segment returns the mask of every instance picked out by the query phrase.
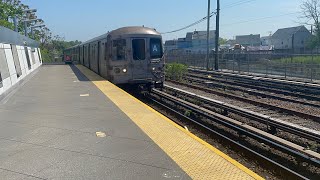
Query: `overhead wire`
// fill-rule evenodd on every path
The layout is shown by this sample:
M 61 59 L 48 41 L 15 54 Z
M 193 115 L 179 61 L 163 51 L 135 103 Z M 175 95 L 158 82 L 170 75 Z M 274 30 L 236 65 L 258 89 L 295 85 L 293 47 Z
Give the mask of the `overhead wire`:
M 286 16 L 296 14 L 301 12 L 290 12 L 292 13 L 288 13 L 274 16 L 270 16 L 258 18 L 249 20 L 240 21 L 232 23 L 226 24 L 222 24 L 222 26 L 227 26 L 232 25 L 245 23 L 258 21 L 262 20 L 275 18 L 278 17 Z
M 231 8 L 237 6 L 251 2 L 256 1 L 258 0 L 241 0 L 236 2 L 235 2 L 227 5 L 222 8 L 223 9 Z
M 178 32 L 184 30 L 201 23 L 202 22 L 206 20 L 207 20 L 208 16 L 206 16 L 197 21 L 191 24 L 181 28 L 174 30 L 166 32 L 162 32 L 161 34 L 168 34 Z M 222 9 L 224 9 L 233 7 L 247 3 L 255 1 L 258 1 L 256 0 L 242 0 L 229 4 Z M 209 16 L 211 17 L 215 14 L 217 13 L 215 12 L 211 12 Z
M 201 19 L 193 23 L 182 28 L 171 31 L 165 32 L 160 33 L 162 34 L 167 34 L 176 32 L 181 31 L 196 25 L 204 21 L 209 17 L 207 16 L 206 16 Z M 211 18 L 215 13 L 216 12 L 211 12 L 210 15 Z

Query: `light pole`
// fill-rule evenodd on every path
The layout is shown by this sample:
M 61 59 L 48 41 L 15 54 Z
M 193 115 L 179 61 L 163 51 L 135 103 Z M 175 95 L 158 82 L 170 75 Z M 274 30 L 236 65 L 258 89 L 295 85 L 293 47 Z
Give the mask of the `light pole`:
M 18 27 L 17 16 L 13 16 L 14 30 L 16 32 L 18 32 Z
M 216 38 L 215 43 L 215 70 L 218 70 L 219 68 L 219 63 L 218 65 L 219 61 L 219 31 L 220 15 L 220 0 L 217 0 L 217 7 L 216 22 L 216 35 L 215 40 Z
M 30 22 L 38 20 L 39 19 L 33 19 L 29 20 L 29 18 L 31 14 L 32 13 L 37 12 L 37 9 L 27 9 L 23 11 L 25 14 L 25 19 L 23 20 L 24 24 L 25 37 L 26 35 L 27 37 L 27 23 Z
M 43 22 L 43 20 L 41 19 L 31 19 L 27 20 L 24 20 L 25 32 L 25 36 L 27 36 L 27 23 L 30 22 Z
M 207 60 L 206 65 L 206 69 L 209 70 L 209 34 L 210 28 L 209 30 L 210 26 L 209 28 L 210 24 L 210 0 L 208 0 L 208 5 L 207 20 L 207 51 L 206 62 Z

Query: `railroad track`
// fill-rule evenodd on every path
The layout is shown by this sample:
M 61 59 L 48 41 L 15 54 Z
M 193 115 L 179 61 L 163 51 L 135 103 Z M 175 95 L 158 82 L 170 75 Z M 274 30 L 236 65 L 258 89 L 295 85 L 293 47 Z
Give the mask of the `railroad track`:
M 216 78 L 233 80 L 238 82 L 243 83 L 254 85 L 262 87 L 266 87 L 281 90 L 286 90 L 290 92 L 294 92 L 306 95 L 312 95 L 316 96 L 320 95 L 320 84 L 307 82 L 292 81 L 288 80 L 274 78 L 258 76 L 244 75 L 235 74 L 222 72 L 209 71 L 193 69 L 189 69 L 189 73 L 190 72 L 201 74 L 205 74 L 213 76 Z
M 271 116 L 277 118 L 283 116 L 288 117 L 288 114 L 300 117 L 300 118 L 304 118 L 312 120 L 316 122 L 320 123 L 320 117 L 315 115 L 310 114 L 303 112 L 298 111 L 280 106 L 276 105 L 272 105 L 264 102 L 253 100 L 249 98 L 222 91 L 211 88 L 205 87 L 205 85 L 204 84 L 198 85 L 169 80 L 166 81 L 170 82 L 174 82 L 172 83 L 199 90 L 220 96 L 229 98 L 248 103 L 258 107 L 262 107 L 265 109 L 274 111 L 279 112 Z M 284 116 L 283 113 L 288 113 Z M 278 119 L 282 119 L 284 118 L 280 118 Z
M 239 148 L 267 162 L 288 175 L 287 177 L 300 179 L 307 179 L 316 177 L 320 174 L 311 174 L 307 171 L 300 171 L 298 167 L 293 163 L 289 165 L 278 159 L 278 156 L 274 157 L 269 157 L 267 153 L 262 150 L 247 143 L 245 139 L 249 138 L 257 142 L 257 144 L 263 144 L 288 155 L 301 163 L 308 163 L 303 165 L 306 167 L 312 166 L 318 168 L 320 167 L 320 154 L 313 151 L 307 150 L 303 147 L 268 133 L 261 130 L 238 121 L 214 112 L 204 107 L 192 103 L 159 90 L 152 89 L 151 93 L 147 96 L 151 101 L 168 110 L 186 118 L 191 122 L 205 129 L 231 143 L 235 145 Z M 231 131 L 231 135 L 233 131 L 233 136 L 239 136 L 235 139 L 216 129 L 214 124 L 219 124 L 219 127 L 223 126 Z M 318 135 L 312 135 L 306 132 L 300 132 L 296 129 L 290 127 L 285 130 L 291 129 L 292 133 L 296 133 L 305 137 L 307 136 L 320 140 Z M 190 111 L 198 118 L 190 118 L 191 116 L 184 116 L 185 109 Z M 194 94 L 174 89 L 176 93 L 180 92 L 184 95 L 188 94 L 188 96 L 195 98 Z M 211 100 L 197 96 L 207 103 L 212 101 Z M 272 124 L 276 127 L 284 129 L 284 124 L 280 125 Z M 240 109 L 235 109 L 232 111 L 237 111 Z M 230 106 L 228 110 L 231 111 Z M 274 152 L 272 150 L 268 153 Z M 168 89 L 168 86 L 164 87 Z
M 226 80 L 222 79 L 217 79 L 210 77 L 202 75 L 189 73 L 186 78 L 187 80 L 194 81 L 207 84 L 215 87 L 238 91 L 246 92 L 246 93 L 258 96 L 270 98 L 300 104 L 306 105 L 314 107 L 320 108 L 320 96 L 309 95 L 304 93 L 296 93 L 285 90 L 279 89 L 275 89 L 271 87 L 262 87 L 255 84 L 243 82 L 231 81 Z
M 220 110 L 220 114 L 226 116 L 230 113 L 236 114 L 246 118 L 250 119 L 250 121 L 255 121 L 261 123 L 266 126 L 267 126 L 268 132 L 275 135 L 277 130 L 281 130 L 297 136 L 305 138 L 312 141 L 317 141 L 315 142 L 320 143 L 320 132 L 305 128 L 298 126 L 294 124 L 290 123 L 261 114 L 248 110 L 226 103 L 195 94 L 181 89 L 166 85 L 164 90 L 170 94 L 176 97 L 183 98 L 187 97 L 191 100 L 196 101 L 200 104 L 205 104 L 208 109 L 218 108 Z

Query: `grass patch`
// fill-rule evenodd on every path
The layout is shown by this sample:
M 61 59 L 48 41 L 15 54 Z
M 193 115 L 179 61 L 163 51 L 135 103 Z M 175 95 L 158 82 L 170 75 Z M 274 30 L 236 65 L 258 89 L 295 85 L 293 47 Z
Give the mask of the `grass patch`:
M 286 63 L 292 63 L 309 64 L 320 64 L 320 56 L 296 56 L 291 59 L 290 57 L 288 58 L 283 58 L 275 60 L 273 60 L 273 62 Z

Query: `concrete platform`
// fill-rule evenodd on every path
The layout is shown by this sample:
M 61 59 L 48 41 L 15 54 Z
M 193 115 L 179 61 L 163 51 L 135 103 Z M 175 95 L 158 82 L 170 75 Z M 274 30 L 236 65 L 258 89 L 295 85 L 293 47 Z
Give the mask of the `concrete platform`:
M 54 65 L 43 65 L 33 77 L 16 91 L 0 102 L 0 179 L 192 179 L 262 179 L 260 177 L 198 138 L 171 122 L 166 118 L 82 66 Z

